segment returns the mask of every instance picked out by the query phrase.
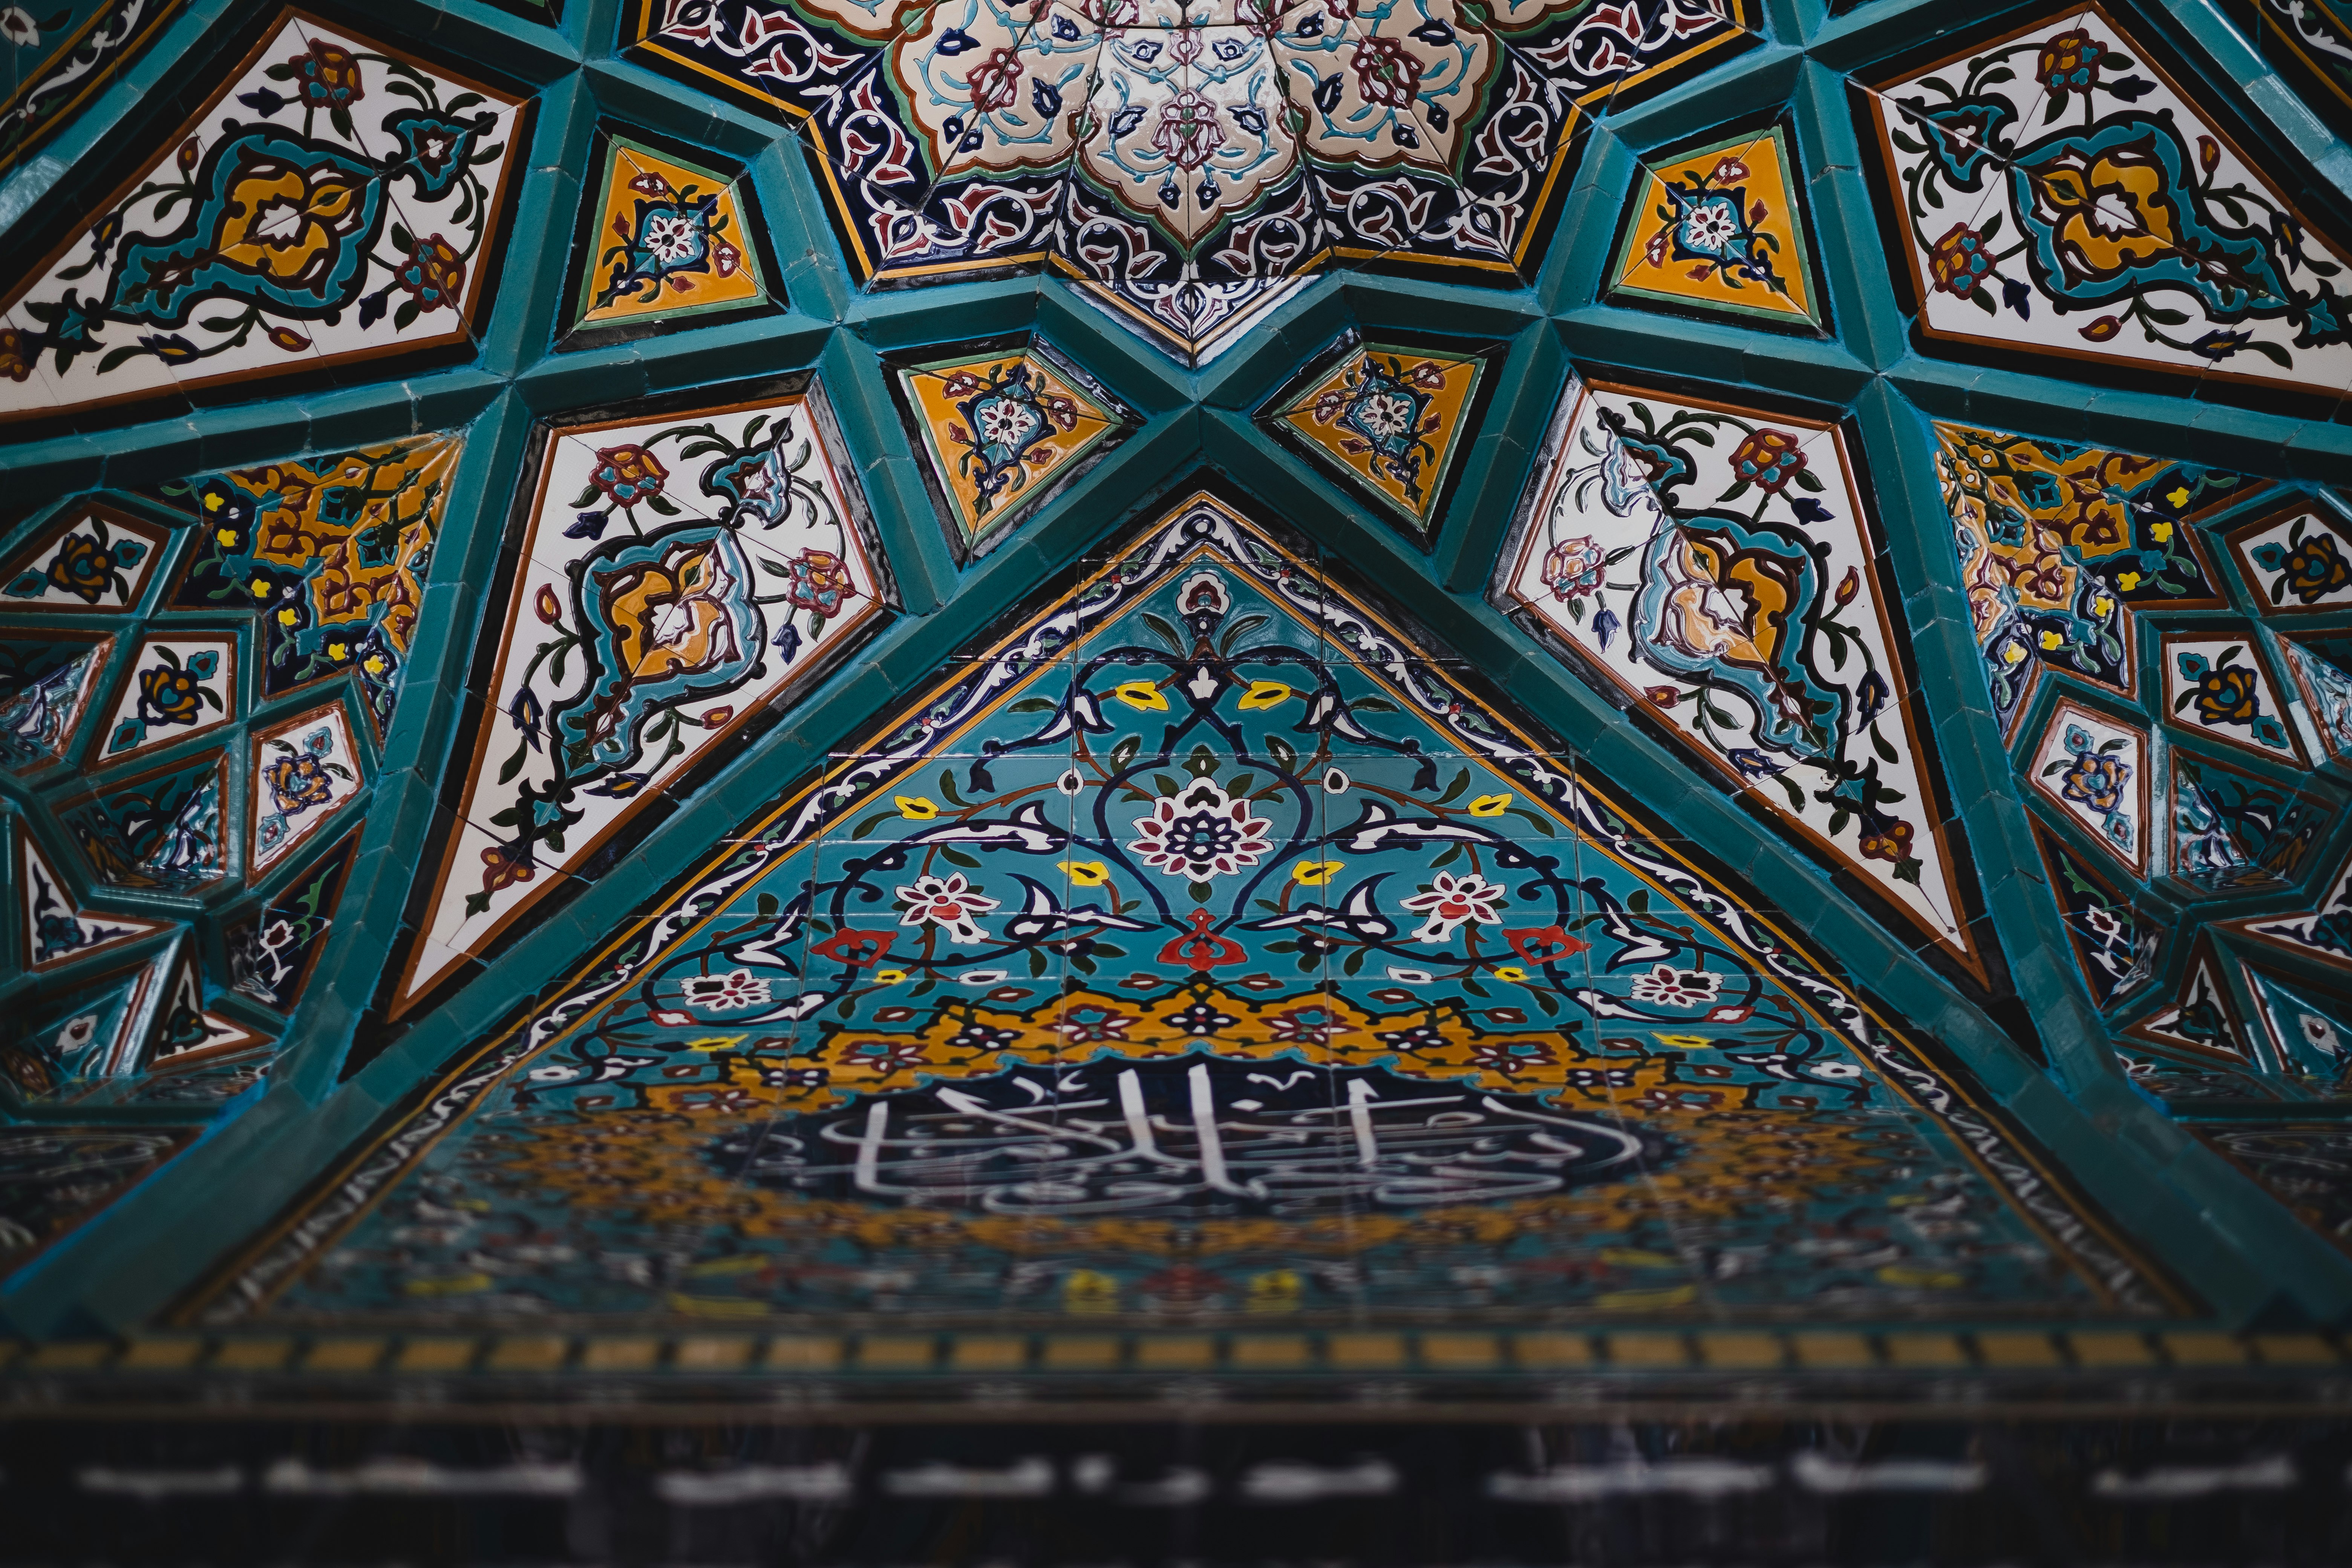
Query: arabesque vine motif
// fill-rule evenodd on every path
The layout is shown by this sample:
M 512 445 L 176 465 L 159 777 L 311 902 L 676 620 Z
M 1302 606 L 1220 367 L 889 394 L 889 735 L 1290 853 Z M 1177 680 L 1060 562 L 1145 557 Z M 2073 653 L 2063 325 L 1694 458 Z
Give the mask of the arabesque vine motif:
M 1379 1278 L 1411 1303 L 1480 1268 L 1498 1310 L 1792 1302 L 1829 1290 L 1899 1311 L 2027 1291 L 2048 1309 L 2145 1287 L 1968 1103 L 1831 979 L 1346 598 L 1214 502 L 1194 500 L 991 656 L 914 701 L 828 780 L 783 803 L 526 1026 L 458 1072 L 315 1211 L 237 1275 L 215 1310 L 231 1316 L 290 1286 L 272 1310 L 465 1313 L 532 1303 L 590 1311 L 1194 1311 L 1327 1310 Z M 516 1253 L 469 1221 L 394 1235 L 456 1187 L 487 1194 L 498 1234 L 563 1238 Z M 1508 1176 L 1439 1157 L 1466 1118 L 1510 1148 Z M 694 1240 L 661 1261 L 620 1267 L 613 1238 L 649 1221 Z M 1892 1220 L 1888 1184 L 1903 1191 L 1952 1226 Z M 1568 1246 L 1561 1268 L 1531 1267 L 1517 1237 Z M 1328 1205 L 1353 1192 L 1370 1206 L 1343 1222 Z M 1506 1179 L 1527 1203 L 1475 1202 Z
M 0 412 L 26 413 L 168 388 L 174 381 L 287 370 L 405 340 L 463 336 L 496 224 L 514 106 L 370 44 L 305 21 L 289 20 L 215 102 L 185 127 L 171 151 L 9 300 L 23 326 L 0 327 Z
M 1202 353 L 1339 248 L 1498 268 L 1517 267 L 1540 221 L 1587 101 L 1743 36 L 1738 19 L 1704 0 L 1633 5 L 1528 0 L 1479 10 L 1416 0 L 1360 11 L 1340 0 L 1298 7 L 1252 0 L 1221 9 L 1176 0 L 1055 0 L 1044 10 L 992 0 L 862 4 L 856 0 L 667 0 L 646 7 L 637 49 L 697 81 L 718 80 L 807 119 L 826 161 L 835 218 L 861 272 L 885 277 L 1052 260 L 1107 307 L 1144 325 L 1182 358 Z
M 1885 84 L 1873 101 L 1890 150 L 1924 321 L 1931 332 L 2026 349 L 2124 359 L 2195 372 L 2213 368 L 2288 384 L 2339 384 L 2352 368 L 2342 287 L 2346 257 L 2306 227 L 2274 179 L 2254 167 L 2177 91 L 2115 21 L 2095 9 L 2061 15 L 1916 76 Z M 2037 307 L 2067 321 L 2063 342 L 2053 345 L 2032 318 Z

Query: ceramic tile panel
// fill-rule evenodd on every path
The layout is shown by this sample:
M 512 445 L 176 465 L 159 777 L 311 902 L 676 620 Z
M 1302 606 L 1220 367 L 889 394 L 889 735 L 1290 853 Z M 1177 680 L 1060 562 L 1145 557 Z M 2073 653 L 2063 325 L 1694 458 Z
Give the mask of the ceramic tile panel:
M 88 505 L 46 531 L 4 571 L 8 583 L 0 598 L 9 610 L 123 613 L 137 609 L 168 536 L 163 530 L 104 505 Z
M 2146 871 L 2150 825 L 2149 747 L 2147 734 L 2134 726 L 2116 724 L 2079 703 L 2062 700 L 2046 724 L 2029 769 L 2032 786 L 2082 825 L 2098 845 L 2137 874 Z
M 161 922 L 142 919 L 96 914 L 75 906 L 65 885 L 30 834 L 20 823 L 14 831 L 17 861 L 15 879 L 20 903 L 20 925 L 24 944 L 20 961 L 26 971 L 37 973 L 169 929 Z
M 2168 721 L 2208 738 L 2298 766 L 2305 764 L 2302 744 L 2290 725 L 2276 683 L 2256 641 L 2244 630 L 2223 626 L 2164 635 L 2158 648 L 2163 675 L 2162 701 Z
M 47 417 L 190 389 L 468 341 L 501 243 L 510 175 L 520 162 L 520 100 L 289 11 L 246 60 L 229 68 L 215 95 L 52 254 L 33 263 L 3 297 L 13 325 L 0 331 L 0 422 Z
M 405 1012 L 466 955 L 485 949 L 734 731 L 788 700 L 875 631 L 887 612 L 886 580 L 821 389 L 803 377 L 797 391 L 673 413 L 548 426 L 495 637 L 484 644 L 483 714 L 466 743 L 454 826 L 428 871 L 426 915 L 394 992 L 394 1008 Z
M 1894 595 L 1882 581 L 1877 529 L 1837 425 L 1597 383 L 1572 383 L 1564 395 L 1493 588 L 1495 601 L 1567 651 L 1575 666 L 1625 699 L 1729 788 L 1747 795 L 1808 849 L 1878 891 L 1904 922 L 1981 974 L 1966 863 L 1948 837 L 1941 780 L 1928 753 Z
M 1686 153 L 1648 155 L 1639 172 L 1607 292 L 1612 300 L 1664 305 L 1749 321 L 1818 329 L 1824 319 L 1823 295 L 1810 248 L 1810 225 L 1801 205 L 1802 175 L 1784 126 L 1776 124 L 1762 131 L 1721 138 Z
M 818 781 L 784 791 L 660 894 L 636 940 L 564 980 L 518 1025 L 465 1047 L 466 1068 L 384 1126 L 343 1179 L 236 1258 L 199 1311 L 213 1323 L 473 1325 L 521 1310 L 617 1325 L 680 1310 L 744 1321 L 938 1324 L 1372 1322 L 1646 1312 L 1667 1321 L 1715 1310 L 1907 1316 L 2020 1307 L 2058 1316 L 2162 1311 L 2167 1290 L 2090 1220 L 2040 1229 L 2020 1205 L 2053 1196 L 2000 1115 L 1805 955 L 1773 917 L 1657 843 L 1643 820 L 1530 746 L 1515 716 L 1433 676 L 1410 688 L 1384 680 L 1380 659 L 1317 663 L 1318 626 L 1343 621 L 1358 646 L 1428 658 L 1385 610 L 1321 584 L 1249 517 L 1203 493 L 1150 518 L 1131 548 L 1036 608 L 1006 616 L 977 664 L 947 659 Z M 594 1261 L 647 1224 L 697 1238 L 659 1279 Z M 1374 786 L 1334 763 L 1342 739 L 1353 754 L 1448 759 Z M 1743 1266 L 1725 1270 L 1688 1252 L 1694 1225 Z M 1950 1224 L 1895 1222 L 1921 1203 Z
M 0 633 L 0 766 L 22 774 L 61 760 L 72 747 L 107 664 L 113 640 L 100 631 L 64 630 Z
M 2340 513 L 2326 504 L 2299 499 L 2271 515 L 2231 528 L 2227 534 L 2231 552 L 2258 608 L 2266 616 L 2324 614 L 2352 605 L 2352 543 Z
M 257 879 L 312 835 L 333 822 L 343 805 L 358 797 L 366 782 L 346 715 L 341 705 L 331 705 L 297 715 L 253 734 L 247 777 L 250 805 L 249 846 L 247 853 L 249 874 Z
M 708 154 L 698 159 L 618 132 L 601 132 L 577 248 L 574 295 L 566 317 L 567 335 L 604 328 L 646 328 L 656 323 L 697 325 L 742 318 L 782 304 L 768 276 L 772 268 L 749 183 L 738 170 L 718 170 Z
M 2096 1005 L 2103 1008 L 2136 992 L 2154 979 L 2163 937 L 2157 923 L 2141 916 L 2086 858 L 2076 853 L 2037 819 L 2031 826 L 2045 875 L 2065 928 L 2071 952 Z
M 1040 337 L 999 343 L 964 345 L 950 353 L 925 352 L 893 368 L 893 392 L 924 466 L 925 476 L 958 559 L 969 561 L 996 545 L 1018 524 L 1129 435 L 1140 418 L 1111 391 Z
M 1493 13 L 1431 0 L 1360 16 L 1341 6 L 1257 0 L 1224 5 L 1059 0 L 1044 12 L 981 0 L 936 6 L 824 0 L 799 10 L 755 3 L 737 12 L 669 0 L 635 8 L 624 37 L 630 54 L 690 84 L 730 92 L 790 115 L 811 142 L 829 211 L 856 277 L 890 284 L 938 281 L 1009 266 L 1048 266 L 1076 280 L 1085 296 L 1188 363 L 1205 360 L 1332 258 L 1513 278 L 1528 261 L 1563 192 L 1586 106 L 1648 89 L 1749 41 L 1743 7 L 1719 0 L 1665 0 L 1654 16 L 1638 8 L 1521 0 Z
M 1493 394 L 1494 351 L 1366 341 L 1351 328 L 1264 405 L 1256 416 L 1260 426 L 1330 472 L 1420 542 L 1433 537 L 1462 451 L 1473 438 L 1479 416 Z
M 2352 382 L 2341 282 L 2347 254 L 2294 205 L 2295 170 L 2263 164 L 2194 100 L 2119 16 L 2092 6 L 2061 11 L 1892 79 L 1874 82 L 1870 104 L 1883 144 L 1887 198 L 1903 220 L 1902 258 L 1927 339 L 2041 356 L 2057 361 L 2096 362 L 2181 373 L 2213 382 L 2333 391 Z
M 240 716 L 242 706 L 237 664 L 238 638 L 225 633 L 143 637 L 127 668 L 128 677 L 91 761 L 108 766 L 146 751 L 205 732 Z

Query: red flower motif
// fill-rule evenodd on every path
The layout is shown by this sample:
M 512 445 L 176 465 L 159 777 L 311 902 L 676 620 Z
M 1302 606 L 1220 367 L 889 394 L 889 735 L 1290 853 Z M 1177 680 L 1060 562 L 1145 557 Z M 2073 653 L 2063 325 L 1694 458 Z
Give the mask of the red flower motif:
M 869 967 L 879 963 L 896 941 L 898 934 L 896 931 L 873 931 L 844 928 L 823 942 L 813 943 L 811 951 L 814 955 L 855 967 Z
M 1359 44 L 1353 62 L 1361 95 L 1368 103 L 1401 108 L 1413 102 L 1424 68 L 1421 58 L 1395 39 L 1375 35 Z

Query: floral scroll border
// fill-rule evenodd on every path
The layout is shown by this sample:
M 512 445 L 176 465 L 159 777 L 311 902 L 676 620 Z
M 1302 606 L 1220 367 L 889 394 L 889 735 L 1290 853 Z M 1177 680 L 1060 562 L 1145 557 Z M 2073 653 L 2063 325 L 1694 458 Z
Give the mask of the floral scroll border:
M 1561 755 L 1489 715 L 1490 699 L 1429 666 L 1422 651 L 1317 573 L 1303 571 L 1270 532 L 1209 491 L 1200 489 L 1165 514 L 1118 558 L 1055 601 L 944 689 L 933 688 L 882 726 L 838 768 L 747 826 L 733 848 L 649 902 L 630 930 L 609 943 L 543 1007 L 530 1007 L 450 1068 L 383 1135 L 290 1205 L 280 1221 L 186 1297 L 171 1317 L 183 1323 L 227 1324 L 256 1315 L 466 1117 L 505 1074 L 591 1017 L 656 962 L 691 937 L 751 882 L 875 798 L 1069 647 L 1160 587 L 1188 561 L 1211 554 L 1289 609 L 1412 704 L 1415 713 L 1546 803 L 1574 832 L 1664 887 L 1792 989 L 1964 1152 L 2044 1237 L 2116 1310 L 2144 1317 L 2191 1310 L 2194 1299 L 2090 1215 L 2087 1201 L 2051 1170 L 2029 1141 L 1973 1100 L 1928 1051 L 1886 1026 L 1874 1008 L 1784 937 L 1768 919 L 1717 889 L 1695 863 L 1656 850 L 1638 820 L 1586 785 Z

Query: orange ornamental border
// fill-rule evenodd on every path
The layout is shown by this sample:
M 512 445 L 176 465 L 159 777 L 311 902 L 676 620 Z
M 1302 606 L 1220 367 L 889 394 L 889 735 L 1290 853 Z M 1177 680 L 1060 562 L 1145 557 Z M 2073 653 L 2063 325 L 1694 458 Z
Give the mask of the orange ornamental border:
M 1958 865 L 1945 826 L 1950 810 L 1922 698 L 1909 670 L 1899 668 L 1907 642 L 1895 635 L 1877 568 L 1885 540 L 1874 511 L 1865 510 L 1839 421 L 1820 421 L 1621 383 L 1580 380 L 1574 405 L 1557 418 L 1561 439 L 1572 431 L 1587 400 L 1596 393 L 1669 399 L 1677 405 L 1751 419 L 1759 415 L 1832 438 L 1873 588 L 1873 600 L 1884 647 L 1905 679 L 1898 698 L 1921 789 L 1937 796 L 1926 827 L 1938 849 L 1946 892 L 1959 929 L 1958 938 L 1948 937 L 1889 893 L 1872 891 L 1988 990 L 1991 974 L 1968 934 L 1981 917 L 1971 910 L 1958 880 Z M 1754 795 L 1776 823 L 1795 836 L 1814 859 L 1874 882 L 1834 842 L 1805 822 L 1776 806 L 1723 757 L 1686 737 L 1675 727 L 1662 724 L 1680 750 L 1701 762 L 1727 784 L 1734 798 Z M 1540 517 L 1565 477 L 1557 469 L 1544 479 L 1517 555 L 1503 582 L 1515 606 L 1535 607 L 1516 587 L 1538 547 L 1533 520 Z M 1578 667 L 1596 672 L 1629 700 L 1629 707 L 1649 710 L 1643 690 L 1554 631 L 1547 641 L 1573 650 Z
M 291 5 L 269 20 L 254 47 L 222 74 L 221 83 L 199 109 L 174 130 L 172 138 L 183 141 L 205 122 L 237 82 L 278 40 L 288 20 L 320 28 L 457 85 L 514 111 L 506 158 L 502 161 L 497 185 L 486 200 L 479 261 L 496 255 L 504 230 L 508 193 L 518 161 L 528 162 L 528 150 L 518 145 L 529 132 L 533 98 L 515 98 L 460 72 L 383 44 Z M 454 310 L 455 325 L 441 333 L 286 361 L 283 369 L 258 368 L 173 377 L 171 384 L 13 411 L 0 410 L 0 426 L 136 403 L 189 388 L 255 381 L 471 341 L 490 301 L 482 286 L 487 268 L 479 264 L 469 268 L 467 301 Z M 88 235 L 87 226 L 75 227 L 0 298 L 0 313 L 10 310 Z M 152 171 L 143 164 L 88 210 L 103 213 L 118 208 Z
M 525 606 L 520 590 L 545 510 L 557 445 L 568 437 L 642 425 L 653 420 L 689 421 L 755 410 L 816 405 L 827 411 L 818 418 L 813 445 L 839 493 L 849 496 L 824 431 L 830 414 L 818 379 L 812 376 L 801 391 L 774 398 L 755 397 L 719 406 L 681 409 L 674 415 L 637 414 L 578 425 L 549 425 L 532 501 L 520 534 L 514 579 L 506 586 L 509 598 L 497 658 L 483 693 L 486 710 L 478 722 L 458 807 L 448 824 L 423 923 L 411 937 L 385 1016 L 396 1021 L 424 1005 L 439 991 L 446 974 L 422 989 L 413 990 L 433 921 L 449 887 L 464 830 L 469 823 L 492 742 L 495 717 L 487 707 L 500 689 L 514 649 L 515 632 Z M 719 754 L 725 742 L 754 718 L 803 693 L 811 681 L 830 675 L 835 664 L 814 647 L 802 670 L 737 710 L 687 766 Z M 880 593 L 882 576 L 866 554 L 867 542 L 850 508 L 845 508 L 844 532 L 877 588 L 852 615 L 829 620 L 843 630 L 831 647 L 846 651 L 857 646 L 857 634 L 871 618 L 887 613 Z M 552 877 L 530 890 L 456 952 L 468 959 L 498 942 L 558 883 Z M 592 859 L 611 839 L 636 819 L 650 796 L 641 794 L 583 843 L 573 865 Z
M 2263 388 L 2310 399 L 2328 396 L 2294 380 L 2247 374 L 2224 369 L 2178 365 L 2070 346 L 2022 342 L 1935 327 L 1927 318 L 1927 302 L 1933 290 L 1909 232 L 1906 209 L 1900 248 L 1907 260 L 1916 326 L 1926 337 L 2003 350 L 2027 356 L 2055 356 L 2132 371 Z M 1905 67 L 1898 77 L 1867 85 L 1883 171 L 1893 184 L 1898 164 L 1885 99 L 1893 86 L 1986 53 L 2038 32 L 2093 16 L 2116 37 L 2129 41 L 2139 68 L 2147 70 L 2180 102 L 2201 108 L 2199 98 L 2182 90 L 2174 77 L 2149 54 L 2145 32 L 2136 35 L 2118 25 L 2095 0 L 2048 13 L 2035 22 L 1945 56 L 1925 66 Z M 2333 242 L 2329 227 L 2314 225 L 2276 184 L 2265 163 L 2248 156 L 2223 125 L 2210 121 L 2206 128 L 2266 188 L 2270 195 L 2340 264 L 2352 266 L 2352 254 Z
M 1955 1101 L 2000 1131 L 2010 1157 L 2032 1171 L 2043 1191 L 2064 1194 L 2069 1213 L 2177 1314 L 2195 1313 L 2199 1304 L 2110 1221 L 2077 1184 L 2053 1167 L 1970 1082 L 1967 1068 L 1956 1075 L 1922 1060 Z M 342 1187 L 375 1154 L 400 1136 L 414 1109 L 393 1120 L 322 1181 L 310 1185 L 259 1237 L 237 1249 L 166 1316 L 174 1323 L 197 1322 L 237 1277 L 247 1272 L 302 1223 L 320 1197 Z M 2118 1298 L 2020 1196 L 2018 1186 L 2002 1179 L 1977 1145 L 1937 1120 L 1951 1147 L 2102 1303 L 2111 1307 Z M 313 1258 L 329 1249 L 376 1208 L 385 1195 L 481 1108 L 497 1080 L 492 1081 L 436 1131 L 405 1151 L 400 1167 L 344 1218 L 312 1239 L 310 1254 Z M 565 984 L 575 986 L 661 918 L 681 892 L 738 851 L 730 849 L 708 860 L 658 896 L 658 902 L 571 971 Z M 1768 931 L 1780 948 L 1799 955 L 1845 991 L 1858 1016 L 1910 1047 L 1909 1035 L 1888 1025 L 1876 1005 L 1783 930 L 1779 915 L 1740 903 L 1751 921 Z M 1289 562 L 1297 560 L 1290 551 L 1204 489 L 1168 508 L 1129 545 L 1142 543 L 1196 509 L 1208 508 Z M 411 1106 L 429 1105 L 441 1089 L 472 1072 L 534 1022 L 534 1008 L 462 1055 L 427 1082 L 432 1087 Z M 1044 617 L 1075 602 L 1123 563 L 1114 558 L 1033 613 L 970 663 L 984 664 L 1000 658 Z M 862 760 L 857 751 L 819 778 L 783 799 L 733 836 L 737 843 L 759 838 Z M 535 1049 L 501 1070 L 500 1081 L 536 1055 L 592 1022 L 628 986 L 623 985 L 588 1008 Z M 1031 683 L 1016 681 L 955 728 L 936 738 L 937 745 L 947 748 L 992 715 Z M 266 1308 L 309 1271 L 309 1264 L 296 1264 L 248 1300 L 243 1314 Z M 1420 647 L 1351 592 L 1340 591 L 1341 602 L 1404 647 Z M 1622 809 L 1612 796 L 1577 775 L 1570 787 L 1650 835 L 1647 818 Z M 1718 879 L 1708 876 L 1679 850 L 1654 838 L 1649 847 L 1660 858 L 1680 866 L 1693 879 L 1722 892 Z M 1482 703 L 1481 710 L 1529 754 L 1550 754 L 1507 716 Z M 1861 1050 L 1846 1046 L 1903 1102 L 1924 1110 L 1918 1099 Z M 1210 554 L 1223 559 L 1213 543 L 1203 542 L 1172 563 L 1156 581 L 1170 581 L 1193 562 Z M 1817 1013 L 1801 988 L 1791 987 L 1789 996 L 1831 1036 L 1846 1043 L 1847 1032 Z M 723 900 L 674 939 L 682 945 L 721 918 L 731 900 Z M 1361 668 L 1400 701 L 1402 711 L 1418 711 L 1410 695 L 1390 683 L 1375 665 Z M 1576 824 L 1548 800 L 1533 799 L 1570 834 L 1581 837 Z M 1717 924 L 1661 889 L 1688 916 L 1712 931 Z M 900 709 L 893 707 L 872 731 L 887 731 Z M 1592 848 L 1624 865 L 1611 846 L 1593 839 Z M 1267 597 L 1304 626 L 1296 608 L 1274 595 Z

